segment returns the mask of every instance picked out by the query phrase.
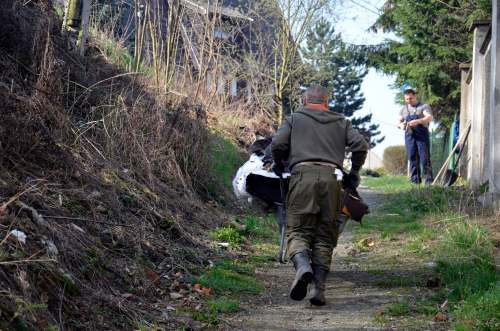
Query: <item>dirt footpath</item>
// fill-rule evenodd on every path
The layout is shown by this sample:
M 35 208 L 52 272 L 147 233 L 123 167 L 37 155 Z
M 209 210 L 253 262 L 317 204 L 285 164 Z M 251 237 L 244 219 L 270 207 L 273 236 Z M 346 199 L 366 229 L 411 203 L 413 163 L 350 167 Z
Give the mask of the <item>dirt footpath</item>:
M 382 305 L 396 301 L 399 294 L 394 292 L 394 289 L 377 287 L 374 283 L 372 275 L 361 270 L 362 259 L 366 259 L 369 253 L 358 254 L 354 255 L 352 224 L 344 232 L 334 253 L 331 271 L 328 277 L 326 293 L 327 305 L 323 307 L 313 307 L 309 304 L 308 297 L 300 302 L 292 301 L 288 296 L 289 287 L 294 277 L 294 272 L 291 264 L 281 265 L 277 264 L 257 271 L 258 276 L 264 283 L 267 291 L 256 301 L 243 303 L 241 312 L 234 316 L 228 321 L 231 326 L 227 329 L 239 330 L 387 330 L 374 323 L 374 317 Z M 380 196 L 373 192 L 365 190 L 360 193 L 373 208 Z

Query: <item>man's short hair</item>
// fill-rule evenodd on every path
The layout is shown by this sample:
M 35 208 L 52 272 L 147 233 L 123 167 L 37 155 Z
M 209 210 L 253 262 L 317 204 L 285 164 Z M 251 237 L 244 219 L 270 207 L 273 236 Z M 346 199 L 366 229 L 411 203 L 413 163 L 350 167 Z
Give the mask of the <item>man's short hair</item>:
M 316 104 L 322 104 L 329 101 L 328 100 L 329 96 L 328 89 L 322 86 L 318 85 L 312 85 L 305 91 L 304 96 L 306 99 L 307 103 Z
M 412 90 L 413 89 L 409 89 L 404 91 L 404 95 L 409 94 L 416 95 L 416 91 Z

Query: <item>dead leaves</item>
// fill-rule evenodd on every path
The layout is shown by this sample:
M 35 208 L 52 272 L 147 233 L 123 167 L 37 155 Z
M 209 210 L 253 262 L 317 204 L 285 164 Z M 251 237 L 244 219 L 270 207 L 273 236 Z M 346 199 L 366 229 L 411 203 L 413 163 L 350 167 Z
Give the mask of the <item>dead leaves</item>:
M 448 318 L 447 317 L 444 313 L 440 312 L 439 312 L 433 317 L 434 321 L 438 322 L 442 322 L 447 321 Z
M 193 285 L 191 284 L 183 284 L 175 283 L 170 287 L 171 291 L 169 295 L 173 300 L 179 300 L 179 299 L 192 297 L 196 298 L 196 296 L 209 297 L 213 296 L 214 292 L 212 288 L 205 287 L 198 283 Z M 195 296 L 193 297 L 193 293 Z
M 193 287 L 194 290 L 200 294 L 206 297 L 212 296 L 214 293 L 213 289 L 204 287 L 200 284 L 195 284 Z
M 189 283 L 183 282 L 184 275 L 180 272 L 176 273 L 172 275 L 174 279 L 172 283 L 169 288 L 169 297 L 173 300 L 181 300 L 181 299 L 193 302 L 198 300 L 200 296 L 201 297 L 210 297 L 214 295 L 214 289 L 206 287 L 198 283 L 193 284 Z
M 145 269 L 144 267 L 144 271 L 147 277 L 154 285 L 158 285 L 160 282 L 160 278 L 158 274 L 152 270 L 146 267 Z
M 359 240 L 355 245 L 357 249 L 361 252 L 367 252 L 374 248 L 376 243 L 374 239 L 370 238 L 366 238 Z

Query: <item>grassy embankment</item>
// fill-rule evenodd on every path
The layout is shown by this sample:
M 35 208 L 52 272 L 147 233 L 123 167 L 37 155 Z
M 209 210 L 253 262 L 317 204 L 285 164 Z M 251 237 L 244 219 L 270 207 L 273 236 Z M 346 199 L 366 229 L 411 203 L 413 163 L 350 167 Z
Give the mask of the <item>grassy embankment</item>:
M 426 324 L 438 322 L 444 327 L 459 331 L 472 330 L 500 330 L 500 277 L 495 265 L 495 256 L 498 251 L 493 240 L 494 218 L 489 219 L 485 211 L 481 217 L 471 217 L 478 212 L 473 207 L 473 200 L 470 192 L 453 188 L 429 187 L 413 187 L 402 177 L 365 178 L 363 184 L 381 193 L 381 200 L 376 211 L 367 218 L 363 226 L 356 229 L 357 240 L 368 237 L 374 238 L 377 243 L 374 253 L 373 267 L 368 267 L 373 274 L 382 273 L 387 276 L 378 284 L 390 287 L 404 286 L 424 289 L 417 298 L 405 299 L 386 307 L 374 318 L 383 324 L 398 322 L 416 328 L 418 323 Z M 388 272 L 390 269 L 407 270 L 407 273 Z
M 211 235 L 215 245 L 222 244 L 228 244 L 229 248 L 219 248 L 223 250 L 229 250 L 230 258 L 222 258 L 211 267 L 207 269 L 198 277 L 193 280 L 204 287 L 212 289 L 214 294 L 207 301 L 206 307 L 200 312 L 192 312 L 194 318 L 212 325 L 219 324 L 223 313 L 232 313 L 238 311 L 240 302 L 243 298 L 261 293 L 264 287 L 256 278 L 255 269 L 276 260 L 278 245 L 278 229 L 273 216 L 264 217 L 248 214 L 232 223 L 212 231 Z
M 257 281 L 254 271 L 256 267 L 275 260 L 278 248 L 278 231 L 274 216 L 263 216 L 247 211 L 241 216 L 234 216 L 230 222 L 210 232 L 210 238 L 213 242 L 213 249 L 217 257 L 210 267 L 203 270 L 193 270 L 192 285 L 199 289 L 206 290 L 205 302 L 201 307 L 181 309 L 175 312 L 179 316 L 189 316 L 205 325 L 212 327 L 221 323 L 221 318 L 224 313 L 231 313 L 239 310 L 240 299 L 245 296 L 258 294 L 263 290 L 263 286 Z M 208 144 L 208 149 L 210 156 L 210 171 L 206 174 L 210 179 L 206 188 L 207 197 L 226 207 L 231 205 L 232 185 L 232 179 L 238 168 L 245 160 L 243 153 L 231 137 L 227 137 L 218 127 L 211 127 Z M 94 31 L 94 36 L 96 43 L 109 62 L 116 64 L 120 68 L 128 69 L 136 66 L 135 60 L 124 47 L 104 34 Z M 150 77 L 154 74 L 150 67 L 140 66 L 140 71 Z M 147 331 L 146 325 L 141 328 Z

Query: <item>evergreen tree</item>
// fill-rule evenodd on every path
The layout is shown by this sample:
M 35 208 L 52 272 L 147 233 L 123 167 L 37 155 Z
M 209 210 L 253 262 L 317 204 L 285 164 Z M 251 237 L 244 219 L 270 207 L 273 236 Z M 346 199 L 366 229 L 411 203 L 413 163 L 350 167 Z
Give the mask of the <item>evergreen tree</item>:
M 473 20 L 489 18 L 491 8 L 491 0 L 445 0 L 441 1 L 431 0 L 387 0 L 380 16 L 372 29 L 393 32 L 398 38 L 394 40 L 389 40 L 380 45 L 364 47 L 368 54 L 369 63 L 385 73 L 396 75 L 396 84 L 400 86 L 403 82 L 407 81 L 418 88 L 420 97 L 430 104 L 434 111 L 434 115 L 445 127 L 449 127 L 460 104 L 460 75 L 459 64 L 470 61 L 472 54 L 472 34 L 469 29 Z
M 361 109 L 364 103 L 365 99 L 361 91 L 361 85 L 367 73 L 366 69 L 358 64 L 357 56 L 345 43 L 329 22 L 321 18 L 308 33 L 306 41 L 306 47 L 302 49 L 302 55 L 306 65 L 302 85 L 319 84 L 332 90 L 330 110 L 341 113 L 350 119 L 354 127 L 360 131 L 370 142 L 372 147 L 381 142 L 385 137 L 376 137 L 380 135 L 379 126 L 371 123 L 372 114 L 360 117 L 354 117 L 355 112 Z

